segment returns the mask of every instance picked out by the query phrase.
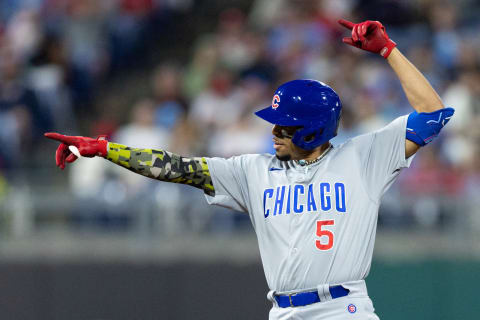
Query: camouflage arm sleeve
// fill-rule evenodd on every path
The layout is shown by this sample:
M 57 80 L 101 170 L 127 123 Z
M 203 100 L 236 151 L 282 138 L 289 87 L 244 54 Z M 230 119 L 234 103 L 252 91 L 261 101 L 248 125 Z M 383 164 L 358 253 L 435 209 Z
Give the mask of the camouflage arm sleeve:
M 207 163 L 204 157 L 185 158 L 167 151 L 161 150 L 131 148 L 120 144 L 109 142 L 108 147 L 107 159 L 112 162 L 144 176 L 162 181 L 186 184 L 203 190 L 208 195 L 214 196 L 215 192 Z

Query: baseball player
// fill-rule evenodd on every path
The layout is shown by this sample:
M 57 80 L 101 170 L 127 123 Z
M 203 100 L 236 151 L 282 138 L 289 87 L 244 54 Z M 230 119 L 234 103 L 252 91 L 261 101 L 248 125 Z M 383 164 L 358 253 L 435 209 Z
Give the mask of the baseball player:
M 248 213 L 256 233 L 265 274 L 270 291 L 266 297 L 274 304 L 269 314 L 269 319 L 378 319 L 368 294 L 364 280 L 369 272 L 372 257 L 380 199 L 397 177 L 401 169 L 409 166 L 415 153 L 435 138 L 454 113 L 453 108 L 445 108 L 436 92 L 422 75 L 401 53 L 378 21 L 367 21 L 357 24 L 339 19 L 340 24 L 351 31 L 351 36 L 343 39 L 346 44 L 378 54 L 385 58 L 396 74 L 414 111 L 408 115 L 399 117 L 380 130 L 353 138 L 339 146 L 333 147 L 329 140 L 336 136 L 342 107 L 341 101 L 335 91 L 324 83 L 313 80 L 294 80 L 281 85 L 273 95 L 272 104 L 255 114 L 273 125 L 273 143 L 276 154 L 252 154 L 236 156 L 228 159 L 196 157 L 186 158 L 161 149 L 136 149 L 108 141 L 104 138 L 97 139 L 48 133 L 47 137 L 61 142 L 56 153 L 56 163 L 61 169 L 81 156 L 88 157 L 101 156 L 136 173 L 163 181 L 187 184 L 202 189 L 209 204 L 219 205 Z

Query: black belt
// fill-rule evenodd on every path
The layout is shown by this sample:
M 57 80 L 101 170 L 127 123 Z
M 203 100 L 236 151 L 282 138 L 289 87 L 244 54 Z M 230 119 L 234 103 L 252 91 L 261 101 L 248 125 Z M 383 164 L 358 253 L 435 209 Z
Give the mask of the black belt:
M 317 291 L 312 291 L 310 292 L 303 292 L 285 295 L 274 295 L 275 299 L 277 302 L 278 306 L 283 308 L 303 306 L 311 304 L 322 301 L 319 296 Z M 349 290 L 340 285 L 329 287 L 329 291 L 332 299 L 343 297 L 348 295 Z

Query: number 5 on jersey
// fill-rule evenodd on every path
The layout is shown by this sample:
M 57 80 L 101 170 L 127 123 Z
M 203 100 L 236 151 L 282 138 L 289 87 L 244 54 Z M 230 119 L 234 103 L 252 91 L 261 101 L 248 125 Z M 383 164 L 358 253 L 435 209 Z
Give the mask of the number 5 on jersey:
M 334 244 L 334 236 L 333 232 L 326 229 L 325 226 L 333 226 L 334 224 L 334 220 L 318 220 L 316 224 L 316 236 L 320 238 L 315 241 L 316 248 L 323 251 L 324 251 L 332 248 Z

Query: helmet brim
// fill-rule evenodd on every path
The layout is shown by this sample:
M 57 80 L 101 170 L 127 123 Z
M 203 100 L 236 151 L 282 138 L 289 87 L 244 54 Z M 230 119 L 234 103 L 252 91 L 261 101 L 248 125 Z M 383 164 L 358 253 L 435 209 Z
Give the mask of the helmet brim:
M 255 111 L 255 115 L 266 121 L 276 125 L 285 126 L 303 126 L 305 123 L 299 119 L 293 117 L 287 114 L 282 113 L 276 110 L 270 106 L 269 106 L 256 112 Z

